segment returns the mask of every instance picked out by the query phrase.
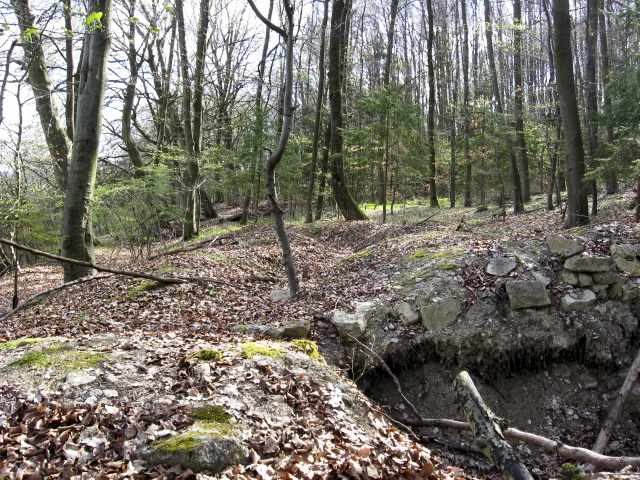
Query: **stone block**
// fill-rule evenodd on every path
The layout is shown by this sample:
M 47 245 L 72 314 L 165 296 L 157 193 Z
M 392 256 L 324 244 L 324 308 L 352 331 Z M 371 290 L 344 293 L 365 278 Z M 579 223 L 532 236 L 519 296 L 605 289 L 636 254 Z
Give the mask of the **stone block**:
M 516 268 L 517 264 L 515 258 L 502 257 L 500 258 L 492 258 L 487 266 L 486 271 L 488 274 L 502 277 L 506 275 Z
M 561 254 L 566 252 L 576 247 L 584 247 L 584 242 L 568 238 L 561 235 L 555 234 L 548 234 L 546 237 L 547 244 L 549 248 L 552 253 Z
M 586 289 L 577 289 L 572 292 L 564 296 L 561 300 L 561 307 L 565 312 L 569 312 L 582 310 L 596 303 L 596 294 L 592 290 Z
M 590 273 L 597 272 L 604 272 L 608 271 L 611 265 L 611 257 L 600 257 L 581 255 L 579 256 L 574 256 L 568 259 L 567 260 L 564 265 L 566 269 L 575 272 L 586 272 Z
M 422 324 L 430 331 L 436 330 L 451 325 L 462 311 L 461 301 L 456 298 L 450 297 L 444 299 L 437 303 L 420 308 L 420 316 L 422 320 Z
M 550 302 L 545 286 L 541 283 L 536 281 L 529 281 L 515 280 L 507 283 L 506 288 L 510 303 L 511 309 L 533 308 L 550 306 Z

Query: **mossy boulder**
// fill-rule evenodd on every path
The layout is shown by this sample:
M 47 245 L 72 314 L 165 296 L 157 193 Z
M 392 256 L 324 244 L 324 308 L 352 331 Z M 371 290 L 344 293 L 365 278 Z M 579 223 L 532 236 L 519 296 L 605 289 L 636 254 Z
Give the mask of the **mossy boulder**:
M 180 465 L 184 468 L 198 472 L 206 470 L 215 473 L 220 473 L 228 467 L 239 464 L 246 465 L 250 460 L 249 451 L 236 438 L 218 438 L 206 435 L 201 435 L 194 432 L 189 432 L 184 434 L 177 435 L 170 438 L 156 441 L 147 449 L 141 453 L 141 457 L 150 463 L 155 464 Z

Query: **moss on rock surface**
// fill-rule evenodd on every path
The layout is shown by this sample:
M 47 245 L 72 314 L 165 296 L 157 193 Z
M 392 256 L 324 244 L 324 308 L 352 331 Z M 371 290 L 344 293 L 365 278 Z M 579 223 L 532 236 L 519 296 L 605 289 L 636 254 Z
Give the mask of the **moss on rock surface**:
M 317 344 L 313 341 L 301 339 L 297 339 L 290 342 L 293 344 L 300 350 L 306 354 L 311 358 L 317 360 L 325 360 L 319 352 Z
M 12 340 L 7 342 L 0 345 L 0 350 L 8 351 L 25 346 L 46 341 L 46 338 L 22 338 L 20 339 Z
M 68 372 L 75 369 L 86 367 L 94 367 L 100 362 L 105 359 L 106 355 L 101 353 L 81 352 L 72 351 L 72 345 L 63 343 L 57 343 L 46 349 L 29 353 L 8 364 L 6 368 L 15 367 L 57 368 L 64 372 Z
M 129 290 L 127 294 L 131 300 L 135 300 L 139 294 L 145 291 L 149 291 L 158 289 L 162 288 L 166 285 L 160 282 L 152 281 L 146 281 L 148 282 L 143 282 Z
M 194 358 L 205 361 L 220 361 L 222 358 L 222 352 L 210 349 L 203 349 L 191 355 L 192 358 Z
M 286 352 L 284 350 L 264 345 L 260 345 L 254 342 L 249 342 L 242 345 L 241 348 L 244 355 L 247 359 L 250 359 L 257 355 L 261 355 L 271 357 L 280 357 L 284 356 Z

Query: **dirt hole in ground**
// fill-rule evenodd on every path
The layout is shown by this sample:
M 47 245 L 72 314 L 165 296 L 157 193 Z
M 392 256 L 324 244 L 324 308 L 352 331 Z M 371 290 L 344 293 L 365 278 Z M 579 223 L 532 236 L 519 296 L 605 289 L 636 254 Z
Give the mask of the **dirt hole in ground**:
M 498 374 L 494 363 L 488 371 L 480 367 L 468 369 L 481 395 L 489 407 L 497 416 L 506 420 L 508 426 L 547 437 L 569 445 L 591 448 L 626 375 L 627 368 L 614 369 L 597 365 L 586 365 L 581 359 L 585 357 L 584 352 L 577 351 L 565 358 L 549 358 L 535 351 L 521 351 L 513 355 Z M 457 404 L 452 383 L 455 377 L 464 367 L 424 356 L 423 351 L 408 362 L 409 351 L 401 358 L 387 360 L 401 384 L 404 395 L 417 409 L 424 418 L 444 418 L 465 421 Z M 442 452 L 442 456 L 455 465 L 464 465 L 467 472 L 491 478 L 499 472 L 484 456 L 467 452 L 473 441 L 472 433 L 438 428 L 413 428 L 427 446 Z M 357 381 L 365 393 L 399 421 L 414 418 L 411 410 L 401 399 L 393 379 L 381 367 L 368 373 Z M 637 456 L 640 445 L 640 406 L 636 398 L 634 404 L 628 403 L 605 453 L 609 455 Z M 570 460 L 526 444 L 510 442 L 536 478 L 558 477 L 563 463 Z M 627 352 L 635 356 L 639 343 L 635 338 Z M 473 364 L 472 359 L 459 358 L 462 364 Z

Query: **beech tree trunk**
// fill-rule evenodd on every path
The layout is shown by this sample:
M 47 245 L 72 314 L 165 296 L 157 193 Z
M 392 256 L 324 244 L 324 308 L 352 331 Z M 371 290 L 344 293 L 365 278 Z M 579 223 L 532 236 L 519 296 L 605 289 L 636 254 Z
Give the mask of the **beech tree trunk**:
M 201 152 L 203 91 L 204 71 L 204 60 L 207 42 L 207 35 L 209 20 L 209 0 L 200 0 L 200 16 L 196 39 L 195 71 L 192 79 L 189 73 L 189 60 L 186 45 L 186 39 L 183 0 L 176 0 L 176 15 L 178 27 L 178 41 L 180 56 L 180 65 L 183 84 L 182 113 L 184 139 L 187 157 L 186 168 L 183 175 L 184 201 L 184 213 L 182 238 L 186 241 L 199 235 L 199 214 L 198 207 L 199 203 L 200 161 Z
M 130 21 L 127 36 L 128 45 L 127 54 L 130 72 L 130 76 L 125 89 L 124 100 L 122 108 L 122 132 L 123 142 L 131 163 L 134 169 L 134 176 L 139 177 L 143 175 L 142 168 L 143 166 L 141 156 L 138 148 L 132 137 L 131 130 L 131 125 L 133 106 L 136 92 L 139 64 L 137 60 L 137 55 L 135 43 L 136 26 L 135 22 Z M 128 14 L 130 19 L 135 16 L 135 12 L 136 0 L 131 0 Z
M 331 19 L 330 35 L 328 80 L 329 88 L 329 100 L 331 115 L 331 133 L 329 166 L 331 174 L 331 182 L 334 198 L 339 209 L 346 220 L 367 220 L 367 217 L 354 200 L 347 186 L 344 169 L 344 160 L 345 156 L 344 145 L 343 84 L 345 80 L 346 57 L 344 54 L 348 46 L 348 30 L 347 26 L 351 8 L 351 0 L 333 0 L 333 7 Z
M 516 480 L 533 480 L 533 478 L 504 438 L 498 419 L 484 403 L 471 378 L 466 371 L 461 371 L 454 380 L 454 388 L 456 392 L 458 402 L 461 407 L 475 437 L 475 444 L 487 458 L 491 459 L 499 468 L 505 478 Z
M 598 11 L 598 25 L 600 42 L 601 68 L 602 79 L 604 80 L 603 91 L 603 114 L 606 119 L 611 112 L 612 100 L 607 85 L 610 69 L 610 65 L 608 41 L 607 26 L 604 13 L 604 0 L 600 0 Z M 619 193 L 617 174 L 614 167 L 605 172 L 605 178 L 607 194 L 614 194 Z M 605 120 L 606 138 L 607 143 L 612 144 L 614 140 L 613 124 L 609 119 Z
M 28 67 L 27 80 L 31 87 L 35 98 L 36 107 L 49 151 L 54 163 L 54 169 L 56 182 L 61 191 L 65 191 L 67 186 L 67 178 L 71 153 L 71 141 L 61 121 L 53 94 L 53 86 L 48 74 L 47 63 L 42 45 L 43 37 L 40 33 L 28 0 L 11 0 L 11 4 L 18 19 L 25 57 L 25 63 Z
M 591 165 L 594 160 L 598 146 L 598 130 L 597 117 L 598 109 L 597 86 L 597 65 L 596 58 L 598 27 L 598 0 L 587 0 L 587 11 L 585 40 L 586 52 L 585 80 L 586 82 L 585 105 L 585 119 L 587 134 L 587 146 L 589 162 Z M 590 181 L 590 188 L 592 196 L 592 215 L 597 215 L 598 210 L 597 203 L 597 181 L 594 179 Z
M 289 0 L 283 0 L 283 5 L 286 18 L 286 30 L 277 26 L 260 14 L 253 1 L 248 0 L 249 4 L 260 20 L 272 30 L 280 35 L 286 45 L 285 56 L 285 70 L 283 100 L 283 112 L 279 140 L 276 148 L 270 155 L 266 165 L 266 188 L 276 231 L 280 242 L 283 254 L 283 261 L 289 284 L 289 297 L 293 299 L 299 290 L 299 285 L 292 252 L 283 217 L 283 212 L 278 203 L 275 185 L 275 169 L 283 157 L 290 135 L 295 107 L 292 104 L 293 85 L 294 77 L 293 71 L 294 35 L 294 28 L 293 7 Z
M 112 0 L 90 0 L 88 14 L 101 12 L 102 16 L 98 21 L 88 25 L 85 32 L 79 82 L 76 129 L 68 177 L 67 191 L 62 215 L 61 252 L 62 256 L 92 264 L 95 260 L 93 244 L 92 213 L 98 158 L 99 143 L 102 121 L 102 109 L 107 78 L 107 60 L 110 47 Z M 89 266 L 64 264 L 64 278 L 66 282 L 75 280 L 88 275 L 94 275 L 97 271 Z
M 522 74 L 522 33 L 521 29 L 522 21 L 522 7 L 521 0 L 513 0 L 514 29 L 514 101 L 516 141 L 520 167 L 523 201 L 526 203 L 531 201 L 529 166 L 524 129 L 524 88 Z
M 322 123 L 322 107 L 324 99 L 325 71 L 325 56 L 326 34 L 326 28 L 328 21 L 328 12 L 329 0 L 324 0 L 324 4 L 323 17 L 320 29 L 321 33 L 318 72 L 319 77 L 317 99 L 316 97 L 314 128 L 313 132 L 312 155 L 310 171 L 310 178 L 306 201 L 306 216 L 305 223 L 313 223 L 313 218 L 312 206 L 315 186 L 315 181 L 317 174 L 317 163 L 320 139 L 320 131 Z
M 569 0 L 554 0 L 553 6 L 555 61 L 557 80 L 557 87 L 561 113 L 565 134 L 565 152 L 567 160 L 568 203 L 565 229 L 589 224 L 588 197 L 588 187 L 583 181 L 585 170 L 585 161 L 573 69 L 573 58 L 571 48 L 571 20 L 569 10 Z
M 463 82 L 463 106 L 464 110 L 463 133 L 463 150 L 465 169 L 464 207 L 472 207 L 471 191 L 472 175 L 472 165 L 470 155 L 470 147 L 469 143 L 470 137 L 470 110 L 469 106 L 470 100 L 469 69 L 469 40 L 466 7 L 466 0 L 461 2 L 461 11 L 463 31 L 462 58 Z
M 496 64 L 493 46 L 491 16 L 491 9 L 489 0 L 484 0 L 485 20 L 485 30 L 487 46 L 487 52 L 491 77 L 492 92 L 494 97 L 496 112 L 502 120 L 504 116 L 504 112 L 499 88 Z M 518 169 L 518 164 L 514 149 L 512 138 L 510 132 L 505 132 L 504 139 L 508 149 L 512 176 L 514 200 L 514 212 L 520 212 L 524 210 L 522 194 L 521 179 Z
M 426 4 L 427 8 L 428 24 L 427 51 L 427 62 L 429 89 L 427 121 L 427 138 L 429 173 L 429 184 L 430 206 L 435 207 L 439 206 L 438 198 L 436 188 L 436 163 L 435 140 L 435 110 L 436 106 L 435 89 L 435 77 L 433 57 L 434 29 L 434 20 L 433 15 L 432 0 L 427 0 Z

